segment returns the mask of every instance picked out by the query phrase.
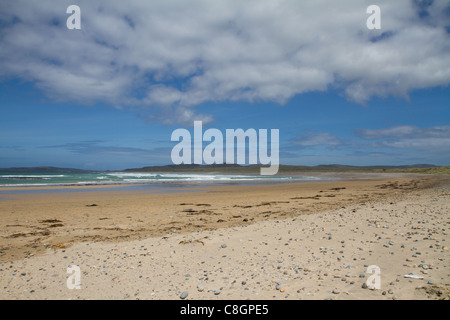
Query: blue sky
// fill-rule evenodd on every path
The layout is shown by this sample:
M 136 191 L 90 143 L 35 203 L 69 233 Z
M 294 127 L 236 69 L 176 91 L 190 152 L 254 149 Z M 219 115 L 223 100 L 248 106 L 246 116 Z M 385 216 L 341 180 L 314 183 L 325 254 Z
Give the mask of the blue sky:
M 381 11 L 381 30 L 368 30 L 366 25 L 368 1 L 315 1 L 310 3 L 295 1 L 171 1 L 163 2 L 121 1 L 76 1 L 81 9 L 81 30 L 67 30 L 65 9 L 74 1 L 12 1 L 1 9 L 0 23 L 0 167 L 27 166 L 51 166 L 106 170 L 171 164 L 170 152 L 176 143 L 169 140 L 175 128 L 192 129 L 194 120 L 203 120 L 204 128 L 231 129 L 280 129 L 280 164 L 312 165 L 338 163 L 352 165 L 394 165 L 424 163 L 450 166 L 450 24 L 450 1 L 378 1 Z

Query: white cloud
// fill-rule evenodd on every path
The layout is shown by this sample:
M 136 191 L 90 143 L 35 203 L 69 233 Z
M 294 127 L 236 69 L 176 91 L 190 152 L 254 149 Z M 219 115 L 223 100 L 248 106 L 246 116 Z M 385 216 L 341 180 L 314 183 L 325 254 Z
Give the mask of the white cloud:
M 359 129 L 355 131 L 360 138 L 367 139 L 397 138 L 450 138 L 450 126 L 439 126 L 427 128 L 421 128 L 414 126 L 397 126 L 395 127 L 374 130 L 366 129 Z
M 195 113 L 191 108 L 178 106 L 174 108 L 168 107 L 160 109 L 158 113 L 141 117 L 145 119 L 150 123 L 155 122 L 160 122 L 167 125 L 181 125 L 190 127 L 194 125 L 194 121 L 202 121 L 203 124 L 209 124 L 213 119 L 212 115 L 206 114 L 199 114 Z
M 401 137 L 408 136 L 415 133 L 420 129 L 414 126 L 397 126 L 392 128 L 372 130 L 368 129 L 356 129 L 356 133 L 360 138 L 365 139 L 379 139 L 389 137 Z
M 450 39 L 446 24 L 450 13 L 448 1 L 434 1 L 429 7 L 410 0 L 378 1 L 382 16 L 382 30 L 370 30 L 366 29 L 367 7 L 372 1 L 349 0 L 345 1 L 300 1 L 294 0 L 266 1 L 208 0 L 185 1 L 172 0 L 164 1 L 78 1 L 82 18 L 82 30 L 66 30 L 65 23 L 67 18 L 66 9 L 73 1 L 41 1 L 9 0 L 7 5 L 2 6 L 0 40 L 0 74 L 5 78 L 15 77 L 34 82 L 52 98 L 83 103 L 105 102 L 117 107 L 137 106 L 143 108 L 157 108 L 159 114 L 154 118 L 169 123 L 200 118 L 212 120 L 210 115 L 196 115 L 195 106 L 209 101 L 274 101 L 282 104 L 297 94 L 336 87 L 344 91 L 348 99 L 362 103 L 374 96 L 406 96 L 412 90 L 450 84 Z
M 439 126 L 427 128 L 421 128 L 414 126 L 397 126 L 395 127 L 375 130 L 361 129 L 357 130 L 356 133 L 360 138 L 368 140 L 375 140 L 376 142 L 373 146 L 382 146 L 394 148 L 408 148 L 421 149 L 436 150 L 444 154 L 450 150 L 450 126 Z
M 300 134 L 298 138 L 293 141 L 294 144 L 306 147 L 313 146 L 337 146 L 342 144 L 342 143 L 336 136 L 326 132 L 321 133 L 307 132 L 309 133 Z

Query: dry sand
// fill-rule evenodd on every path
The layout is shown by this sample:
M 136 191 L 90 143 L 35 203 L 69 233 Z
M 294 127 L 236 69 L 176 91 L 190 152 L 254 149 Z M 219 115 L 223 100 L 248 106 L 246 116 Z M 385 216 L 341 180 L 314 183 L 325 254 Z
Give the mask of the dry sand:
M 400 177 L 385 179 L 381 175 L 370 179 L 260 186 L 213 187 L 195 192 L 160 194 L 120 191 L 39 194 L 6 196 L 11 200 L 0 200 L 0 299 L 179 299 L 182 292 L 188 292 L 188 299 L 449 299 L 450 279 L 448 252 L 449 196 L 449 179 L 432 177 Z M 366 271 L 369 264 L 380 267 L 381 290 L 372 290 L 361 288 L 371 274 Z M 66 286 L 68 265 L 78 265 L 81 270 L 81 290 L 70 290 Z M 413 273 L 424 279 L 410 279 L 403 276 Z

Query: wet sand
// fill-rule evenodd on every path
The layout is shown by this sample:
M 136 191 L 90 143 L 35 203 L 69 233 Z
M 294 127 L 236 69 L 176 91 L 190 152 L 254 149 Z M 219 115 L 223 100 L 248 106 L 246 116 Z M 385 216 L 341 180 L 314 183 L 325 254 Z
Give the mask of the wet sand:
M 430 176 L 388 177 L 379 174 L 378 178 L 261 186 L 236 186 L 204 188 L 195 192 L 156 194 L 145 192 L 118 191 L 8 195 L 9 200 L 0 200 L 0 283 L 2 299 L 178 299 L 183 290 L 189 292 L 188 299 L 377 299 L 438 299 L 448 297 L 449 274 L 448 261 L 449 179 Z M 379 291 L 360 288 L 368 276 L 366 265 L 378 265 L 382 273 L 382 287 Z M 82 290 L 68 290 L 66 267 L 71 264 L 78 265 L 83 272 Z M 411 271 L 425 279 L 408 279 L 403 276 Z M 199 283 L 205 290 L 198 291 Z

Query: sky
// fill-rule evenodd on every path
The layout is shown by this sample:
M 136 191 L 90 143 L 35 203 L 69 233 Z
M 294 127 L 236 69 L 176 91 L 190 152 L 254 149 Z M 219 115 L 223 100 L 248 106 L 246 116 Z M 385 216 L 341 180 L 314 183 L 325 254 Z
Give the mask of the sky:
M 225 133 L 226 129 L 279 129 L 279 160 L 281 164 L 302 165 L 336 164 L 359 165 L 450 164 L 450 0 L 361 0 L 331 1 L 219 0 L 163 1 L 1 0 L 0 5 L 0 167 L 51 166 L 99 170 L 117 170 L 147 166 L 172 164 L 171 151 L 178 142 L 171 141 L 171 133 L 179 127 L 193 131 L 194 121 L 202 121 L 204 129 L 215 128 Z M 73 15 L 65 11 L 71 4 L 80 7 L 80 29 L 68 29 L 66 21 Z M 380 29 L 368 29 L 367 22 L 373 14 L 366 9 L 372 4 L 380 8 Z

